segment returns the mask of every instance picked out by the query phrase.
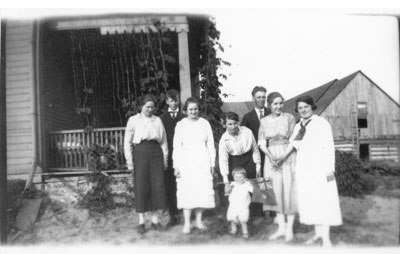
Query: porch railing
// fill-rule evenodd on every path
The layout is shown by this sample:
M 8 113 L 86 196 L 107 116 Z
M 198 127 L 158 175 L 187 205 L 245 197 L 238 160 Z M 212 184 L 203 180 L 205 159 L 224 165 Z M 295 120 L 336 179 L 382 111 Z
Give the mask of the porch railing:
M 87 167 L 87 148 L 94 144 L 102 146 L 109 144 L 115 152 L 116 169 L 120 169 L 124 168 L 126 163 L 123 152 L 123 144 L 125 127 L 117 127 L 115 128 L 103 128 L 95 129 L 90 132 L 86 132 L 82 129 L 78 130 L 67 130 L 50 132 L 49 163 L 49 171 L 81 170 Z

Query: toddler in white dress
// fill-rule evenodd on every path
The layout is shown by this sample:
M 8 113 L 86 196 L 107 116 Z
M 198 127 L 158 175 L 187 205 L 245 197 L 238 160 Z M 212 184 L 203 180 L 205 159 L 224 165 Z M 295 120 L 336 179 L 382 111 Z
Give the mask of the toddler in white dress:
M 232 175 L 234 180 L 231 184 L 226 184 L 225 191 L 226 194 L 230 193 L 229 198 L 229 205 L 227 213 L 227 220 L 231 222 L 231 229 L 230 234 L 235 235 L 237 232 L 237 226 L 240 222 L 242 229 L 242 233 L 244 238 L 248 238 L 249 234 L 248 233 L 247 223 L 249 218 L 249 206 L 251 202 L 251 193 L 253 193 L 253 186 L 251 185 L 246 177 L 246 173 L 245 169 L 239 167 L 232 170 Z

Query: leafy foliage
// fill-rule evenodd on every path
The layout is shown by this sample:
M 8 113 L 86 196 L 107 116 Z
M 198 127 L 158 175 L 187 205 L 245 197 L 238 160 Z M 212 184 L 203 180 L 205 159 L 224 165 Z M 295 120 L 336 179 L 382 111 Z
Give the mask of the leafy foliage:
M 113 165 L 112 164 L 113 159 L 112 158 L 113 154 L 110 145 L 102 146 L 96 145 L 98 144 L 94 144 L 88 148 L 87 154 L 89 155 L 89 172 L 87 176 L 89 182 L 92 183 L 92 187 L 87 193 L 81 201 L 80 205 L 89 209 L 90 210 L 98 212 L 105 211 L 110 208 L 113 208 L 114 204 L 112 197 L 112 191 L 111 184 L 116 180 L 111 176 L 104 172 L 104 170 L 112 169 Z
M 221 87 L 224 85 L 220 82 L 220 78 L 224 79 L 228 78 L 222 73 L 218 74 L 218 69 L 223 65 L 230 65 L 230 63 L 218 57 L 217 52 L 218 50 L 223 52 L 224 48 L 219 41 L 220 33 L 216 28 L 215 20 L 209 19 L 205 27 L 205 41 L 201 45 L 201 53 L 203 61 L 203 65 L 199 70 L 200 78 L 195 85 L 200 89 L 200 102 L 204 112 L 204 116 L 211 124 L 213 131 L 215 143 L 219 140 L 224 130 L 222 124 L 223 113 L 221 108 L 223 103 L 221 97 Z
M 103 127 L 112 127 L 124 125 L 129 117 L 137 112 L 137 100 L 142 94 L 152 93 L 157 99 L 156 111 L 160 114 L 160 107 L 164 100 L 164 95 L 172 83 L 176 83 L 178 78 L 176 74 L 179 67 L 176 60 L 177 54 L 177 35 L 165 28 L 165 25 L 155 18 L 152 25 L 152 30 L 147 33 L 129 33 L 101 35 L 99 30 L 74 30 L 69 32 L 71 43 L 71 63 L 76 99 L 76 113 L 82 117 L 84 126 Z
M 372 178 L 366 178 L 366 173 L 363 168 L 361 162 L 351 153 L 342 152 L 336 150 L 335 155 L 335 173 L 338 186 L 339 195 L 344 196 L 359 197 L 372 192 L 375 188 L 375 184 Z

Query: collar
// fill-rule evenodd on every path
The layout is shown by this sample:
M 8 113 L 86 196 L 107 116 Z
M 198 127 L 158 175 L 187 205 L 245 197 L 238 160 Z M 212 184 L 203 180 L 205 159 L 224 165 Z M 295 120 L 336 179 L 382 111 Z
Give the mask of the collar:
M 315 118 L 316 116 L 314 113 L 312 116 L 307 119 L 300 118 L 300 121 L 304 123 L 306 123 Z
M 175 111 L 169 108 L 168 107 L 168 112 L 171 113 L 178 113 L 179 111 L 179 109 L 175 110 Z
M 228 130 L 226 130 L 226 132 L 224 134 L 224 138 L 225 142 L 227 140 L 233 139 L 234 136 L 230 135 Z M 239 130 L 237 136 L 241 136 L 240 135 L 242 132 L 242 126 L 239 126 Z
M 149 116 L 151 117 L 147 117 L 143 114 L 141 113 L 137 113 L 139 114 L 139 118 L 153 119 L 154 117 L 154 115 Z

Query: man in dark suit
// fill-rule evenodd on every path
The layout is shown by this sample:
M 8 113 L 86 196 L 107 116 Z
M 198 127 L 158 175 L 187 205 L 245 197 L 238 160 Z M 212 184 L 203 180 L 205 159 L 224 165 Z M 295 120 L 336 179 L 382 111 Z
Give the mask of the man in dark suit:
M 173 141 L 175 130 L 176 125 L 179 121 L 185 117 L 185 115 L 179 111 L 179 92 L 174 89 L 169 89 L 166 94 L 166 104 L 168 105 L 168 109 L 163 113 L 160 116 L 166 132 L 167 136 L 168 148 L 169 152 L 168 157 L 168 167 L 165 172 L 166 190 L 170 219 L 167 226 L 173 226 L 179 224 L 179 216 L 177 206 L 177 202 L 176 191 L 177 193 L 176 178 L 174 173 L 172 157 L 173 149 Z
M 240 126 L 245 126 L 249 128 L 252 132 L 257 142 L 258 142 L 258 133 L 260 125 L 260 120 L 264 117 L 271 113 L 270 109 L 265 107 L 266 99 L 266 95 L 267 91 L 265 87 L 261 86 L 255 86 L 252 91 L 252 97 L 254 105 L 254 109 L 244 115 Z M 263 216 L 262 204 L 256 203 L 251 203 L 250 208 L 250 216 L 251 218 Z M 263 175 L 263 169 L 265 157 L 264 153 L 260 149 L 261 161 L 261 172 Z M 271 211 L 271 217 L 274 216 Z
M 257 86 L 253 88 L 252 92 L 252 96 L 254 105 L 254 109 L 243 116 L 242 123 L 241 121 L 241 126 L 245 126 L 247 127 L 252 131 L 255 138 L 258 142 L 258 134 L 260 123 L 260 119 L 270 114 L 271 113 L 270 109 L 265 107 L 266 99 L 266 97 L 267 89 L 261 86 Z

